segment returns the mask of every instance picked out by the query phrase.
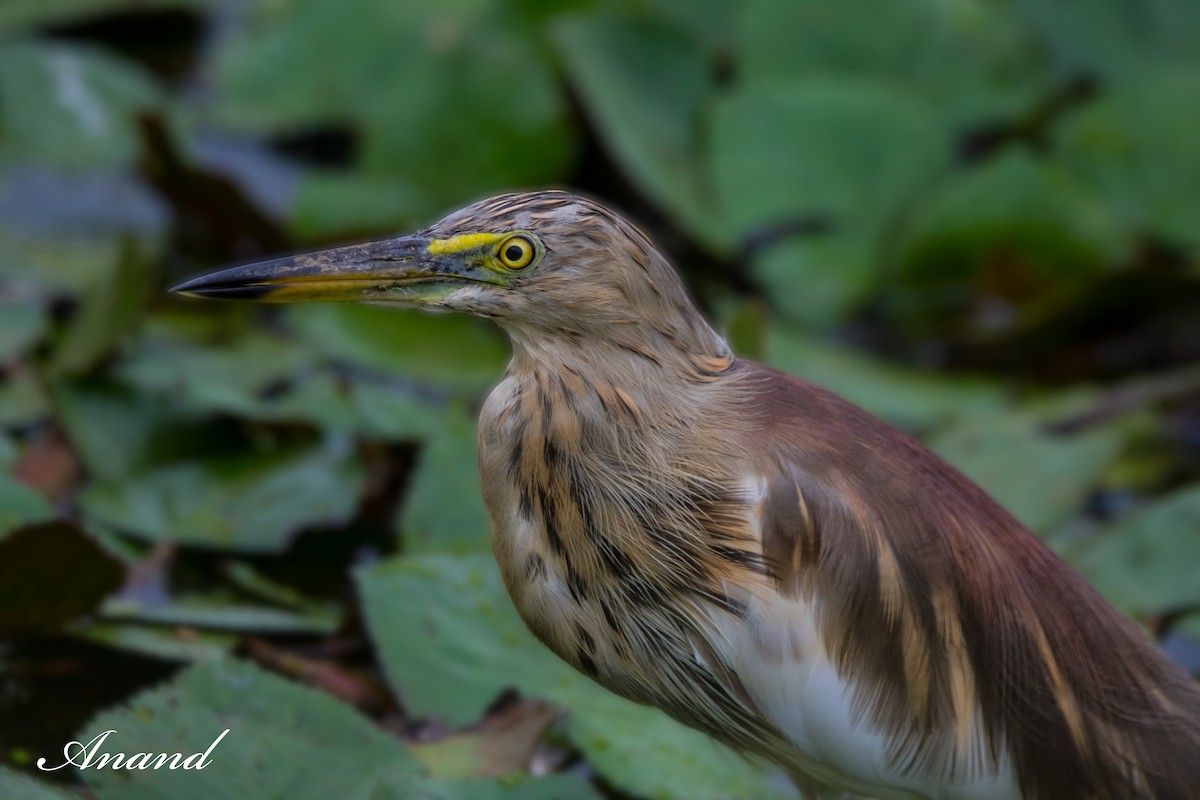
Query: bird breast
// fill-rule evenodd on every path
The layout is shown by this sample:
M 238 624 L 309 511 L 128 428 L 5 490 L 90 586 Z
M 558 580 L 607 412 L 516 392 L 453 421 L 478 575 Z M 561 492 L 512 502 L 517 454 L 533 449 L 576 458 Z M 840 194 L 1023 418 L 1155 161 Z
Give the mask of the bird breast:
M 722 447 L 711 429 L 703 433 L 704 448 L 690 446 L 687 425 L 665 431 L 645 425 L 644 410 L 654 398 L 559 371 L 553 375 L 511 374 L 491 393 L 480 414 L 480 463 L 497 561 L 516 608 L 534 634 L 563 659 L 619 695 L 656 707 L 732 746 L 784 764 L 802 786 L 833 786 L 886 800 L 929 797 L 1000 800 L 1015 797 L 1011 775 L 1003 770 L 965 770 L 956 785 L 935 795 L 922 793 L 920 775 L 905 773 L 885 732 L 872 728 L 859 694 L 835 668 L 820 635 L 818 599 L 782 594 L 765 565 L 761 538 L 769 485 L 743 454 Z M 692 420 L 721 417 L 707 414 L 700 397 Z

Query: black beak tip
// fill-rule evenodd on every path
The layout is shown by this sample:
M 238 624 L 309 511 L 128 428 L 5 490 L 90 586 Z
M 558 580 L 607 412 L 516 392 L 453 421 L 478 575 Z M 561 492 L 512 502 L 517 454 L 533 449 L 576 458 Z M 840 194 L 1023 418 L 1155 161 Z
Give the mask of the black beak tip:
M 188 280 L 169 289 L 169 293 L 188 297 L 239 300 L 252 300 L 260 298 L 270 293 L 272 289 L 270 285 L 238 283 L 220 280 L 216 275 L 207 275 Z

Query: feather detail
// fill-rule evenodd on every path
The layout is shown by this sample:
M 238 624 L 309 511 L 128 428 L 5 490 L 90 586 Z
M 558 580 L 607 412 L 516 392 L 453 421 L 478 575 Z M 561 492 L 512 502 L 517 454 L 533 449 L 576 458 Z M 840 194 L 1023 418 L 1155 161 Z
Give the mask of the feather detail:
M 549 191 L 487 200 L 439 223 L 429 233 L 441 238 L 504 227 L 542 231 L 547 255 L 541 270 L 488 297 L 488 308 L 513 342 L 513 362 L 480 413 L 480 462 L 498 562 L 516 607 L 536 635 L 563 658 L 618 694 L 654 706 L 732 746 L 782 765 L 811 796 L 831 788 L 889 800 L 1192 800 L 1200 783 L 1200 688 L 1022 525 L 970 481 L 914 440 L 828 392 L 765 367 L 737 359 L 697 312 L 674 271 L 640 232 L 596 203 Z

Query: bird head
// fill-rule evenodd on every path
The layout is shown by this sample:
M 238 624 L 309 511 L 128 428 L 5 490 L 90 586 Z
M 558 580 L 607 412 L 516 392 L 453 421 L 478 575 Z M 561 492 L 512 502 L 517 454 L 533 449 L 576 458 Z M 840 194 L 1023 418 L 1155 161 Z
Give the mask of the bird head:
M 355 301 L 453 310 L 495 319 L 518 345 L 570 344 L 592 347 L 608 344 L 666 350 L 681 349 L 692 355 L 725 356 L 726 346 L 695 308 L 676 272 L 637 228 L 597 203 L 565 192 L 549 191 L 504 195 L 479 202 L 455 212 L 415 234 L 230 268 L 185 282 L 172 291 L 190 296 L 278 303 L 322 301 Z

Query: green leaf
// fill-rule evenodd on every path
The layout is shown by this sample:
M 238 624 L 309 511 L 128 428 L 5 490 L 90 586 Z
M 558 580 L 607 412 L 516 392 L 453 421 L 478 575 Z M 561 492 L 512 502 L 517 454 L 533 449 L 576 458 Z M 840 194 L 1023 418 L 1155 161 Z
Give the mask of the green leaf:
M 152 109 L 159 101 L 157 89 L 139 68 L 103 49 L 64 44 L 10 41 L 0 45 L 0 107 L 5 123 L 5 135 L 0 144 L 0 163 L 31 162 L 71 170 L 132 165 L 137 151 L 136 114 Z
M 106 602 L 100 610 L 101 617 L 111 621 L 136 621 L 148 624 L 191 627 L 203 629 L 284 634 L 331 634 L 338 628 L 340 615 L 336 607 L 331 607 L 300 612 L 291 611 L 265 606 L 234 602 L 227 597 L 203 595 L 175 597 L 170 603 L 156 604 L 143 604 L 123 599 L 113 599 Z
M 289 309 L 288 322 L 302 341 L 324 355 L 353 362 L 437 387 L 477 393 L 499 381 L 507 361 L 508 350 L 496 331 L 481 321 L 462 315 L 431 315 L 381 306 L 324 304 Z
M 769 327 L 767 335 L 767 361 L 774 366 L 832 391 L 895 425 L 910 431 L 921 431 L 934 428 L 967 413 L 1000 408 L 1004 403 L 1004 393 L 999 386 L 980 379 L 943 377 L 919 372 L 888 363 L 849 347 L 804 336 L 781 325 Z
M 715 110 L 712 154 L 716 185 L 724 218 L 741 239 L 751 239 L 774 229 L 785 229 L 802 221 L 821 220 L 832 228 L 819 238 L 802 239 L 759 252 L 752 267 L 773 302 L 802 320 L 824 323 L 843 317 L 878 282 L 887 232 L 948 160 L 947 135 L 938 129 L 924 104 L 912 95 L 864 82 L 830 78 L 743 89 L 723 99 Z
M 573 139 L 567 135 L 565 107 L 549 66 L 533 44 L 493 19 L 476 26 L 462 23 L 461 18 L 433 17 L 444 12 L 437 4 L 424 8 L 430 19 L 416 23 L 446 26 L 432 35 L 446 37 L 440 42 L 421 41 L 408 56 L 407 64 L 397 57 L 395 43 L 389 42 L 396 70 L 388 76 L 374 76 L 380 96 L 364 113 L 363 171 L 370 176 L 395 176 L 418 188 L 430 212 L 461 205 L 464 197 L 484 196 L 518 186 L 537 186 L 565 179 Z
M 1161 500 L 1144 505 L 1121 519 L 1106 530 L 1067 554 L 1073 566 L 1118 608 L 1137 617 L 1200 606 L 1200 508 L 1200 487 L 1192 486 Z
M 879 312 L 914 338 L 944 337 L 949 327 L 962 329 L 959 335 L 977 344 L 1000 339 L 1043 325 L 1079 306 L 1082 295 L 1111 264 L 1126 257 L 1133 247 L 1132 231 L 1119 225 L 1100 194 L 1055 162 L 1012 149 L 976 167 L 950 174 L 928 201 L 913 208 L 901 242 L 896 248 L 902 255 L 893 280 L 879 298 Z M 981 313 L 984 308 L 1003 308 L 1004 314 Z
M 155 263 L 128 244 L 113 269 L 101 273 L 82 298 L 82 304 L 57 347 L 50 365 L 50 373 L 57 376 L 87 372 L 104 356 L 111 352 L 139 320 L 154 284 Z
M 436 551 L 463 552 L 490 548 L 490 522 L 483 502 L 477 450 L 475 421 L 467 416 L 455 414 L 448 417 L 440 432 L 432 438 L 419 455 L 417 470 L 401 513 L 400 521 L 406 552 L 414 553 Z
M 28 525 L 9 532 L 0 542 L 0 631 L 54 630 L 94 609 L 103 598 L 120 587 L 125 573 L 124 567 L 78 527 L 62 520 Z
M 10 436 L 2 431 L 0 431 L 0 473 L 7 473 L 16 462 L 18 455 L 18 450 L 17 446 Z
M 412 788 L 406 788 L 406 793 L 396 796 L 394 800 L 406 800 L 419 797 L 423 800 L 600 800 L 603 796 L 579 775 L 552 775 L 544 777 L 520 779 L 502 782 L 478 779 L 440 780 L 427 779 L 415 782 Z
M 99 715 L 78 738 L 85 743 L 107 730 L 113 730 L 102 749 L 110 753 L 203 753 L 225 729 L 230 731 L 211 751 L 204 770 L 139 770 L 90 768 L 81 775 L 100 800 L 160 800 L 164 798 L 223 800 L 276 797 L 296 800 L 336 798 L 369 800 L 384 783 L 415 780 L 418 768 L 401 743 L 329 695 L 287 681 L 242 662 L 223 660 L 194 666 L 163 687 L 139 694 L 125 707 Z
M 720 244 L 726 237 L 716 227 L 719 223 L 713 202 L 712 187 L 702 171 L 699 123 L 710 88 L 710 65 L 698 45 L 673 29 L 645 20 L 612 18 L 601 13 L 562 19 L 554 28 L 558 52 L 593 121 L 617 162 L 641 190 L 679 220 L 687 230 L 702 241 Z
M 739 232 L 809 214 L 830 214 L 839 225 L 862 224 L 870 232 L 890 220 L 947 161 L 947 136 L 932 123 L 927 106 L 918 97 L 861 81 L 826 78 L 744 89 L 725 98 L 715 109 L 713 154 L 716 183 L 725 216 Z
M 278 606 L 317 616 L 335 616 L 338 612 L 338 606 L 320 602 L 306 596 L 295 588 L 275 581 L 264 575 L 247 562 L 226 560 L 224 570 L 225 576 L 240 589 L 248 593 L 256 595 Z
M 4 278 L 30 284 L 38 288 L 65 288 L 78 291 L 86 287 L 97 267 L 116 263 L 120 258 L 122 246 L 119 240 L 109 235 L 95 236 L 47 236 L 44 231 L 26 231 L 5 220 L 0 220 L 0 273 Z
M 193 754 L 209 752 L 202 770 L 88 768 L 81 775 L 99 800 L 242 800 L 247 797 L 298 800 L 411 800 L 598 800 L 598 795 L 581 777 L 572 775 L 506 780 L 439 780 L 426 777 L 402 743 L 329 695 L 292 683 L 243 662 L 225 659 L 192 666 L 163 687 L 142 693 L 121 708 L 99 715 L 78 737 L 84 744 L 110 730 L 100 749 L 109 753 Z M 227 729 L 228 733 L 213 747 L 213 742 Z M 51 766 L 62 762 L 48 757 Z
M 77 637 L 113 648 L 140 654 L 153 658 L 184 662 L 213 660 L 229 654 L 238 644 L 241 637 L 234 634 L 190 629 L 165 629 L 134 623 L 93 622 L 78 626 L 71 631 Z
M 523 772 L 535 759 L 542 740 L 549 728 L 562 717 L 561 711 L 550 703 L 523 698 L 503 702 L 477 725 L 439 740 L 412 744 L 411 752 L 427 769 L 430 775 L 441 778 L 506 777 Z
M 45 306 L 33 300 L 15 300 L 0 298 L 0 363 L 6 363 L 18 357 L 39 341 L 46 328 L 48 320 Z
M 1173 55 L 1185 58 L 1194 58 L 1196 45 L 1200 43 L 1200 10 L 1192 0 L 1108 0 L 1098 3 L 1047 3 L 1036 0 L 1017 0 L 1013 8 L 1051 51 L 1059 67 L 1064 71 L 1098 73 L 1107 78 L 1118 76 L 1131 68 L 1137 68 L 1147 59 Z
M 999 247 L 1019 247 L 1024 258 L 1052 257 L 1069 248 L 1062 245 L 1047 254 L 1038 252 L 1050 236 L 1073 243 L 1073 250 L 1084 255 L 1068 260 L 1060 258 L 1044 268 L 1075 273 L 1093 274 L 1101 249 L 1111 254 L 1121 252 L 1126 244 L 1096 192 L 1063 168 L 1061 164 L 1016 150 L 1001 154 L 979 166 L 950 175 L 928 202 L 913 210 L 913 217 L 905 237 L 911 240 L 970 234 L 979 243 L 975 246 L 986 256 Z M 980 268 L 976 260 L 958 265 L 959 271 L 973 273 Z M 943 270 L 950 265 L 938 264 Z
M 530 695 L 552 700 L 569 709 L 568 734 L 608 780 L 629 793 L 665 800 L 715 800 L 719 798 L 795 798 L 796 791 L 699 733 L 683 727 L 659 711 L 628 702 L 604 690 L 566 665 L 537 643 L 517 615 L 505 593 L 494 561 L 486 554 L 455 556 L 430 555 L 387 562 L 359 571 L 357 579 L 368 624 L 389 680 L 415 714 L 438 714 L 455 726 L 476 720 L 503 689 L 512 687 Z
M 305 174 L 300 185 L 290 221 L 291 229 L 299 241 L 321 245 L 332 240 L 351 238 L 371 238 L 381 233 L 415 228 L 428 221 L 427 217 L 438 210 L 413 186 L 398 178 L 352 172 L 313 171 Z
M 153 8 L 174 9 L 193 7 L 215 6 L 224 0 L 6 0 L 0 7 L 0 33 L 8 33 L 22 30 L 59 24 L 68 24 L 74 20 L 124 12 L 148 11 Z
M 139 284 L 105 285 L 124 262 L 134 257 L 153 263 L 164 242 L 170 214 L 156 193 L 119 166 L 68 171 L 22 159 L 5 164 L 4 145 L 0 143 L 0 276 L 16 298 L 28 297 L 43 304 L 60 296 L 122 291 L 136 299 L 151 287 Z M 124 273 L 125 280 L 136 281 L 143 272 Z
M 543 697 L 551 684 L 582 680 L 530 636 L 502 589 L 495 563 L 488 554 L 464 554 L 460 556 L 430 555 L 390 561 L 359 571 L 356 576 L 366 617 L 389 682 L 400 693 L 406 708 L 416 715 L 438 714 L 456 728 L 476 721 L 505 687 L 536 687 L 533 693 Z
M 722 0 L 648 0 L 635 6 L 626 6 L 626 12 L 640 13 L 686 35 L 690 39 L 701 45 L 708 51 L 716 53 L 732 48 L 738 4 Z
M 362 183 L 363 198 L 394 180 L 397 189 L 382 189 L 387 203 L 423 218 L 461 203 L 463 198 L 521 185 L 537 185 L 564 179 L 572 141 L 565 133 L 567 114 L 548 62 L 508 18 L 508 8 L 485 0 L 456 0 L 439 3 L 395 3 L 388 0 L 349 0 L 336 6 L 304 0 L 283 5 L 263 4 L 249 24 L 236 30 L 217 57 L 214 114 L 223 122 L 238 129 L 273 133 L 329 124 L 345 124 L 361 132 L 361 169 L 353 176 Z M 303 227 L 310 231 L 362 225 L 326 201 L 304 205 Z M 313 59 L 313 52 L 339 52 L 335 60 Z M 372 220 L 387 222 L 371 210 Z
M 54 518 L 54 512 L 45 496 L 33 488 L 19 481 L 4 471 L 0 471 L 0 540 L 13 529 L 26 524 L 48 520 Z
M 1104 96 L 1062 123 L 1056 142 L 1063 164 L 1084 183 L 1102 196 L 1118 229 L 1132 236 L 1149 233 L 1185 247 L 1200 247 L 1200 210 L 1195 201 L 1194 187 L 1200 182 L 1200 106 L 1194 101 L 1200 94 L 1200 73 L 1192 59 L 1175 65 L 1148 63 L 1109 86 Z
M 232 551 L 271 553 L 283 551 L 294 533 L 306 526 L 344 522 L 353 514 L 363 487 L 363 470 L 347 447 L 325 446 L 287 452 L 238 455 L 152 467 L 123 481 L 102 483 L 88 487 L 80 496 L 83 510 L 103 523 L 142 538 Z
M 0 765 L 0 797 L 11 798 L 15 800 L 79 800 L 78 795 L 63 788 L 37 780 L 29 776 Z
M 324 430 L 363 434 L 371 438 L 418 439 L 437 426 L 443 413 L 415 381 L 361 372 L 345 375 L 303 343 L 262 332 L 248 332 L 227 344 L 200 343 L 171 334 L 147 336 L 127 348 L 127 356 L 115 370 L 127 383 L 145 393 L 171 399 L 171 408 L 196 413 L 221 412 L 251 419 L 280 422 L 306 422 Z M 148 404 L 161 407 L 162 399 L 145 399 Z
M 1028 57 L 1026 35 L 1002 6 L 967 2 L 860 0 L 852 4 L 834 0 L 750 0 L 740 4 L 738 24 L 742 77 L 747 85 L 781 83 L 821 76 L 855 77 L 889 89 L 913 91 L 931 101 L 930 113 L 948 122 L 962 123 L 996 115 L 1037 82 Z
M 74 448 L 93 476 L 109 480 L 117 480 L 148 464 L 162 441 L 178 438 L 179 421 L 170 405 L 104 378 L 57 382 L 52 389 L 60 419 Z
M 656 800 L 740 800 L 745 797 L 766 800 L 798 800 L 799 792 L 783 774 L 749 761 L 704 735 L 681 725 L 660 712 L 628 702 L 588 682 L 563 693 L 558 700 L 570 709 L 569 734 L 595 767 L 612 782 L 627 791 Z
M 869 239 L 860 236 L 835 234 L 784 240 L 755 255 L 751 262 L 751 273 L 765 289 L 770 302 L 791 319 L 811 326 L 828 326 L 846 319 L 868 295 L 881 277 L 881 266 L 874 247 Z
M 1125 441 L 1125 429 L 1116 425 L 1097 427 L 1072 435 L 1053 434 L 1047 431 L 1045 418 L 1028 412 L 994 411 L 965 416 L 954 425 L 937 433 L 927 442 L 931 448 L 977 483 L 1029 528 L 1044 536 L 1082 509 L 1087 496 L 1119 453 Z
M 252 10 L 247 24 L 234 29 L 217 57 L 214 91 L 217 118 L 237 127 L 262 132 L 292 129 L 315 123 L 351 119 L 378 103 L 388 82 L 413 80 L 402 73 L 426 57 L 431 46 L 461 45 L 465 29 L 479 20 L 491 3 L 486 0 L 452 0 L 437 4 L 398 4 L 382 0 L 352 0 L 333 6 L 319 0 L 301 0 L 284 5 L 261 4 Z M 324 62 L 311 56 L 316 51 L 340 52 L 344 57 Z
M 309 349 L 283 336 L 249 331 L 227 345 L 203 344 L 172 336 L 147 336 L 134 344 L 118 368 L 118 374 L 132 386 L 144 391 L 166 394 L 195 409 L 218 410 L 240 413 L 256 409 L 260 404 L 260 396 L 274 385 L 290 380 L 299 373 L 311 367 L 314 360 Z
M 38 380 L 31 371 L 20 371 L 13 373 L 9 373 L 0 384 L 0 427 L 14 427 L 27 424 L 46 415 L 48 411 L 48 403 L 41 385 Z

